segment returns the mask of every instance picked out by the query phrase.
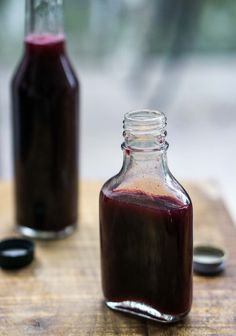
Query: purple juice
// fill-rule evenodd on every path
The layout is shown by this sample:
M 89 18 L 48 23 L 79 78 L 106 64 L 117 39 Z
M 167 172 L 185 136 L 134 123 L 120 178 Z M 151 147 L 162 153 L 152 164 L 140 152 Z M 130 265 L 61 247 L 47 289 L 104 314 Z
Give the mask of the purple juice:
M 32 34 L 25 38 L 25 50 L 23 58 L 13 78 L 12 85 L 13 131 L 16 211 L 16 221 L 19 227 L 27 228 L 42 232 L 61 232 L 69 227 L 73 228 L 77 220 L 78 170 L 78 82 L 65 51 L 65 40 L 63 35 L 43 34 Z
M 144 304 L 156 310 L 162 314 L 168 314 L 174 316 L 185 315 L 190 311 L 192 300 L 192 245 L 193 241 L 192 222 L 192 204 L 183 204 L 181 200 L 167 196 L 156 196 L 135 191 L 125 190 L 110 191 L 103 189 L 100 194 L 100 226 L 101 248 L 102 283 L 105 300 L 112 305 L 127 301 Z

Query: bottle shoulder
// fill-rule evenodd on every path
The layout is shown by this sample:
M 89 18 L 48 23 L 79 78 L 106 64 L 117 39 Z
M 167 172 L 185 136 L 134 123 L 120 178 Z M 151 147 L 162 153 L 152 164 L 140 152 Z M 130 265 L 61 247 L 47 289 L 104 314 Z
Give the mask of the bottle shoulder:
M 68 81 L 72 87 L 74 87 L 78 89 L 80 86 L 79 79 L 74 67 L 67 53 L 66 53 L 62 55 L 60 59 L 63 69 Z
M 13 73 L 11 80 L 11 84 L 13 87 L 19 83 L 22 79 L 26 70 L 27 65 L 24 58 L 24 55 L 21 55 L 21 57 L 19 61 L 17 62 L 15 67 Z
M 75 72 L 66 54 L 59 57 L 54 60 L 37 58 L 32 58 L 28 55 L 24 54 L 21 59 L 16 68 L 12 77 L 11 83 L 13 91 L 14 90 L 20 89 L 27 92 L 28 89 L 38 92 L 42 92 L 53 89 L 54 90 L 75 92 L 79 91 L 79 82 Z
M 175 179 L 173 175 L 169 172 L 165 177 L 165 179 L 163 179 L 158 176 L 152 175 L 154 176 L 132 176 L 132 178 L 128 178 L 121 173 L 119 173 L 111 178 L 106 182 L 104 184 L 101 190 L 101 193 L 108 196 L 112 198 L 122 194 L 135 194 L 136 199 L 138 195 L 142 195 L 142 199 L 146 194 L 148 197 L 161 198 L 168 198 L 180 202 L 184 205 L 192 205 L 191 199 L 190 197 L 182 185 Z

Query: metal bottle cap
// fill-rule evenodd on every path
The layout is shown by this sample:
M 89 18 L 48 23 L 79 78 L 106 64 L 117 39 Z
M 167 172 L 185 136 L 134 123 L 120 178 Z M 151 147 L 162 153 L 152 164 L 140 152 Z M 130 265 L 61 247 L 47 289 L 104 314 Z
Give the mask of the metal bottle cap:
M 219 273 L 223 271 L 225 267 L 226 253 L 224 250 L 218 247 L 207 245 L 199 245 L 194 247 L 193 254 L 193 268 L 196 273 L 207 275 L 213 275 Z

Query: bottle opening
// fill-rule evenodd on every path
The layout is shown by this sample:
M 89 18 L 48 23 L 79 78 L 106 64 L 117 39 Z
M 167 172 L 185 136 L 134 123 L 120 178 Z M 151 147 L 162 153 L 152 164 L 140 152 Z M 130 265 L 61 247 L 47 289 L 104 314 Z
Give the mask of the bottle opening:
M 124 119 L 123 126 L 124 130 L 123 134 L 125 141 L 124 146 L 134 150 L 138 150 L 142 151 L 167 149 L 168 145 L 165 140 L 167 133 L 166 131 L 167 119 L 164 113 L 156 110 L 143 109 L 145 110 L 139 110 L 131 111 L 125 114 Z

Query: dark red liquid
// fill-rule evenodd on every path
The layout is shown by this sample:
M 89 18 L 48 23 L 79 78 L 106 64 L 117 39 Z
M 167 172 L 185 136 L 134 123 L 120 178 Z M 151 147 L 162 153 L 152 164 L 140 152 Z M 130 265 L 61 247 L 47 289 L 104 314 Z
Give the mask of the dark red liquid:
M 101 244 L 102 276 L 103 289 L 106 300 L 118 302 L 130 300 L 147 304 L 162 313 L 176 315 L 188 312 L 191 307 L 192 295 L 192 204 L 184 205 L 179 201 L 166 196 L 160 197 L 134 192 L 119 191 L 105 194 L 102 190 L 100 197 L 100 222 Z
M 44 35 L 30 35 L 25 42 L 25 53 L 13 79 L 12 86 L 14 157 L 16 201 L 16 215 L 18 224 L 24 226 L 38 230 L 47 231 L 60 231 L 77 221 L 77 202 L 78 168 L 77 141 L 78 133 L 78 81 L 65 53 L 65 42 L 63 36 L 46 34 Z

